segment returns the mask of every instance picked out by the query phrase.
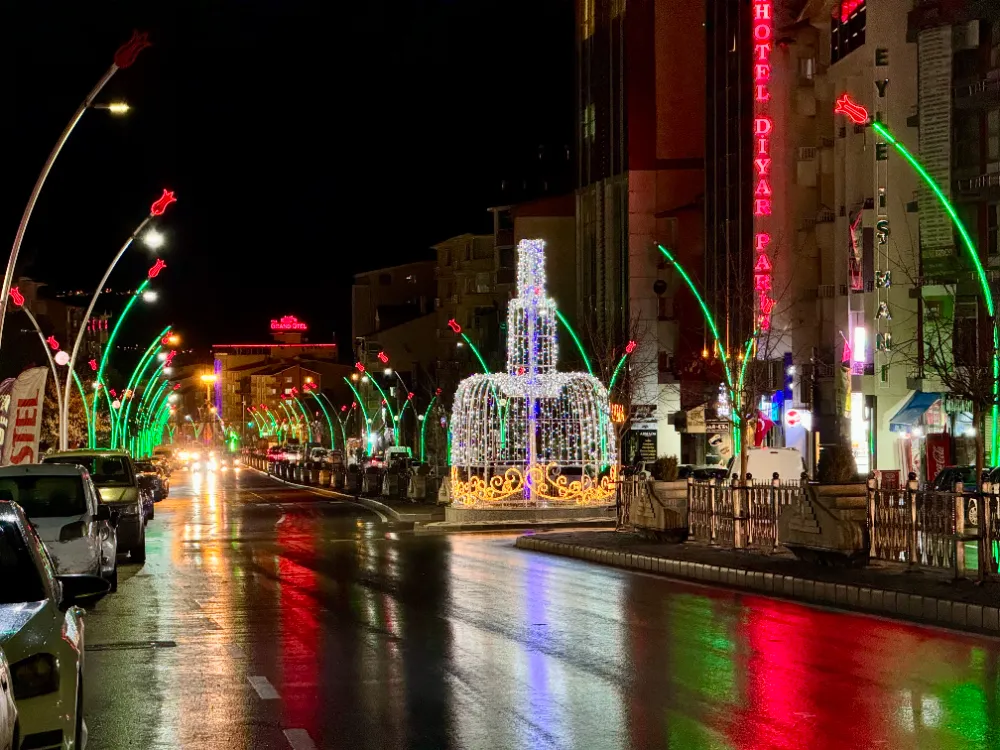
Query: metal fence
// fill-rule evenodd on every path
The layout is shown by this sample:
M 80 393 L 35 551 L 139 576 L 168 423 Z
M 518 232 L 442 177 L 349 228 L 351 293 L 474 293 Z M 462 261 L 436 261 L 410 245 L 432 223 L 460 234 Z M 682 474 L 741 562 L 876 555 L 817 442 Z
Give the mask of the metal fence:
M 780 545 L 777 530 L 777 520 L 783 508 L 793 502 L 802 491 L 800 484 L 785 484 L 775 477 L 771 482 L 708 481 L 702 482 L 689 481 L 689 529 L 691 538 L 724 547 L 770 553 Z
M 904 563 L 913 567 L 948 569 L 957 577 L 978 577 L 997 576 L 1000 562 L 1000 530 L 998 520 L 1000 509 L 1000 485 L 986 484 L 982 490 L 967 491 L 960 487 L 952 492 L 918 490 L 916 481 L 911 481 L 906 488 L 880 488 L 870 479 L 868 489 L 868 515 L 872 546 L 871 558 Z

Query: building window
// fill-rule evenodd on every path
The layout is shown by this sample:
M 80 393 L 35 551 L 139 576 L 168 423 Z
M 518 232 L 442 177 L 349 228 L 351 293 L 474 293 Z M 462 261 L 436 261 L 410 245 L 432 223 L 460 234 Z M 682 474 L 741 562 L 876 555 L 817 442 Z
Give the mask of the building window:
M 987 111 L 987 158 L 989 162 L 993 162 L 1000 161 L 1000 108 L 996 108 Z
M 285 381 L 287 383 L 292 383 L 293 381 L 293 377 L 291 376 L 286 376 Z
M 450 254 L 448 250 L 443 250 L 441 253 L 441 266 L 450 266 Z
M 995 203 L 987 205 L 987 225 L 988 229 L 987 240 L 987 252 L 988 256 L 993 257 L 1000 256 L 1000 224 L 1000 204 Z
M 583 124 L 583 135 L 585 140 L 591 141 L 595 138 L 596 132 L 596 120 L 594 103 L 586 104 L 584 111 Z
M 831 63 L 835 63 L 844 58 L 846 55 L 864 45 L 866 33 L 866 5 L 865 0 L 844 0 L 834 5 L 831 23 Z
M 405 277 L 406 282 L 412 284 L 416 284 L 417 282 L 416 275 L 414 274 L 410 274 Z
M 595 22 L 595 0 L 582 0 L 582 37 L 584 40 L 589 39 L 594 34 Z
M 992 25 L 991 36 L 990 67 L 993 69 L 1000 69 L 1000 20 L 995 20 Z
M 489 272 L 478 272 L 475 277 L 476 293 L 487 293 L 491 292 L 490 274 Z
M 974 300 L 956 302 L 953 335 L 953 353 L 955 366 L 974 366 L 979 364 L 978 357 L 978 332 L 977 328 L 978 308 L 978 301 Z
M 809 57 L 811 58 L 799 58 L 798 62 L 799 66 L 799 77 L 808 80 L 813 80 L 815 73 L 815 58 Z

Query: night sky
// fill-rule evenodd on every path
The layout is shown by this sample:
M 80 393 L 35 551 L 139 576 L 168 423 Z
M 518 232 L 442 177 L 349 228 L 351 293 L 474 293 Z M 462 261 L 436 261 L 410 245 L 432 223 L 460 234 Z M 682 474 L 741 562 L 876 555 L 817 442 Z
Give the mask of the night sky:
M 491 229 L 487 207 L 539 192 L 546 177 L 551 190 L 572 189 L 572 168 L 564 149 L 572 141 L 575 97 L 572 0 L 365 0 L 359 3 L 244 0 L 58 2 L 11 0 L 0 13 L 5 91 L 0 245 L 9 248 L 34 179 L 61 129 L 135 27 L 149 32 L 154 45 L 112 80 L 101 99 L 126 98 L 135 110 L 122 119 L 94 110 L 84 116 L 47 183 L 25 239 L 18 271 L 54 286 L 93 289 L 109 260 L 166 186 L 179 196 L 162 226 L 169 238 L 159 311 L 133 324 L 123 338 L 143 339 L 170 321 L 198 346 L 224 341 L 266 341 L 269 318 L 291 313 L 308 321 L 312 340 L 349 339 L 351 273 L 430 257 L 429 244 L 458 233 Z M 136 246 L 116 269 L 112 286 L 135 287 L 151 263 L 148 251 Z

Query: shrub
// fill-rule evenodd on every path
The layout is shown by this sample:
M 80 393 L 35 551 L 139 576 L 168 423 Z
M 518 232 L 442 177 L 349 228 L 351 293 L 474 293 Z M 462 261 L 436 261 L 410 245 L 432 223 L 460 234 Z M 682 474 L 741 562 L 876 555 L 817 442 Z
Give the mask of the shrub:
M 857 467 L 852 451 L 841 445 L 833 445 L 823 448 L 820 456 L 817 473 L 817 479 L 822 484 L 842 484 L 857 481 Z
M 652 476 L 655 480 L 662 481 L 673 481 L 677 480 L 678 474 L 678 459 L 674 456 L 661 456 L 656 460 L 651 469 Z

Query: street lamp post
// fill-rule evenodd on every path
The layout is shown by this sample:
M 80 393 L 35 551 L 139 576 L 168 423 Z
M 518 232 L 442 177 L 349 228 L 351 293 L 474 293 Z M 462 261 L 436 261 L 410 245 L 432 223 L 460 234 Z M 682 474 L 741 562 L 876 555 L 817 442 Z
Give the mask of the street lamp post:
M 141 50 L 151 45 L 146 34 L 134 30 L 131 39 L 117 50 L 112 64 L 79 106 L 62 132 L 43 166 L 30 195 L 15 236 L 0 293 L 0 344 L 2 340 L 7 301 L 20 249 L 27 227 L 41 191 L 59 154 L 85 112 L 90 108 L 95 108 L 95 99 L 119 69 L 131 67 Z M 122 114 L 128 110 L 127 105 L 113 104 L 101 107 L 115 114 Z
M 22 304 L 18 305 L 28 318 L 38 336 L 42 346 L 47 356 L 53 376 L 57 399 L 57 404 L 60 415 L 63 415 L 62 400 L 63 397 L 60 388 L 60 381 L 57 366 L 50 347 L 36 319 L 27 307 L 23 307 L 23 297 Z M 60 429 L 61 427 L 61 417 L 60 418 Z
M 92 297 L 83 319 L 71 353 L 69 365 L 70 370 L 74 369 L 77 355 L 87 328 L 87 324 L 92 314 L 98 298 L 103 290 L 114 268 L 132 244 L 136 238 L 153 218 L 163 215 L 167 207 L 176 201 L 174 192 L 164 189 L 161 197 L 150 206 L 149 213 L 137 227 L 125 242 L 112 260 L 105 272 Z M 63 409 L 63 416 L 60 434 L 60 450 L 66 450 L 68 441 L 68 415 L 66 411 L 68 401 L 69 385 L 66 381 Z M 148 273 L 148 278 L 155 278 L 166 264 L 158 259 Z

